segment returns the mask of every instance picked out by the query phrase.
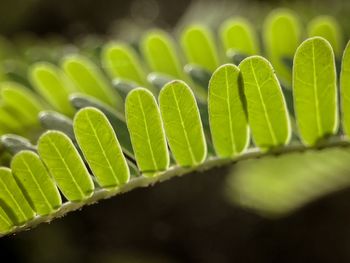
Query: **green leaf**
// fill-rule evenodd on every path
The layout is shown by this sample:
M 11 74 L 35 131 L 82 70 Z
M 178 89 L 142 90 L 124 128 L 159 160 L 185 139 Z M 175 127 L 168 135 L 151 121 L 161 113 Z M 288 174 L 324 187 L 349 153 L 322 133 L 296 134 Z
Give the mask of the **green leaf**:
M 294 104 L 300 136 L 303 142 L 308 145 L 313 145 L 326 136 L 335 133 L 338 125 L 337 92 L 335 62 L 334 56 L 331 45 L 325 39 L 318 37 L 314 37 L 303 42 L 297 50 L 294 58 L 293 75 L 293 86 Z
M 345 49 L 343 54 L 341 70 L 340 77 L 340 94 L 342 109 L 342 124 L 344 132 L 349 138 L 350 134 L 350 41 L 349 41 Z
M 65 58 L 62 62 L 62 67 L 64 71 L 72 80 L 78 89 L 86 94 L 94 97 L 106 103 L 113 107 L 117 107 L 119 109 L 123 109 L 123 102 L 121 97 L 117 93 L 113 91 L 111 86 L 96 65 L 94 64 L 86 58 L 78 55 L 72 55 Z
M 103 50 L 102 57 L 102 64 L 106 71 L 112 79 L 119 78 L 135 82 L 143 86 L 148 87 L 146 75 L 142 67 L 135 51 L 125 44 L 116 42 L 108 44 Z
M 75 141 L 75 138 L 73 130 L 73 124 L 71 119 L 59 113 L 51 111 L 42 111 L 44 112 L 40 112 L 39 117 L 40 122 L 43 127 L 48 130 L 55 130 L 60 131 L 64 133 L 73 141 Z
M 196 64 L 212 72 L 219 66 L 219 60 L 215 44 L 213 37 L 208 29 L 202 26 L 193 25 L 186 28 L 181 36 L 181 44 L 187 58 L 188 62 L 192 64 Z
M 343 47 L 343 33 L 337 21 L 337 20 L 330 16 L 319 16 L 315 18 L 308 24 L 308 35 L 311 37 L 317 36 L 322 37 L 329 41 L 329 42 L 333 48 L 334 52 L 337 57 L 340 57 Z
M 244 105 L 242 99 L 242 88 L 240 84 L 239 77 L 240 72 L 238 67 L 231 64 L 227 64 L 218 68 L 212 75 L 209 85 L 209 94 L 208 101 L 210 125 L 213 142 L 216 153 L 221 157 L 232 157 L 240 153 L 246 149 L 249 143 L 248 126 L 246 116 L 244 110 Z
M 38 93 L 42 96 L 56 109 L 66 115 L 71 116 L 74 114 L 74 110 L 69 101 L 69 94 L 75 91 L 75 87 L 73 85 L 59 68 L 51 64 L 47 63 L 38 63 L 33 65 L 30 69 L 29 77 L 33 85 Z
M 246 98 L 249 123 L 252 131 L 253 139 L 256 145 L 263 149 L 267 149 L 283 145 L 289 142 L 291 134 L 291 128 L 288 114 L 282 91 L 271 64 L 265 59 L 259 56 L 251 56 L 241 62 L 239 66 L 243 78 L 244 92 Z
M 165 130 L 171 150 L 177 163 L 182 166 L 193 166 L 203 162 L 207 153 L 207 148 L 203 131 L 201 120 L 194 96 L 190 88 L 182 81 L 174 81 L 167 84 L 161 91 L 159 97 L 160 110 Z
M 79 94 L 72 94 L 71 99 L 72 103 L 76 109 L 81 109 L 87 107 L 93 107 L 98 109 L 104 113 L 114 129 L 118 136 L 119 141 L 123 149 L 124 153 L 128 155 L 129 157 L 133 158 L 133 152 L 131 144 L 130 137 L 126 124 L 125 120 L 123 115 L 116 111 L 112 108 L 95 99 L 94 98 Z
M 22 187 L 23 190 L 36 213 L 40 215 L 46 215 L 51 213 L 57 209 L 61 206 L 61 198 L 58 190 L 53 180 L 47 171 L 44 165 L 40 159 L 38 155 L 30 151 L 20 151 L 12 160 L 11 165 L 12 171 L 17 181 Z
M 38 142 L 38 151 L 41 158 L 44 162 L 49 171 L 54 178 L 63 194 L 69 201 L 81 201 L 91 196 L 93 192 L 94 188 L 93 182 L 89 173 L 72 142 L 65 134 L 57 131 L 50 131 L 41 136 Z
M 9 217 L 4 209 L 3 209 L 0 204 L 0 234 L 4 235 L 10 232 L 14 225 L 13 223 Z
M 35 95 L 27 89 L 17 83 L 13 82 L 5 82 L 0 84 L 1 97 L 3 101 L 5 107 L 10 109 L 10 111 L 15 111 L 16 115 L 20 117 L 21 122 L 26 126 L 31 126 L 38 125 L 38 120 L 37 116 L 40 111 L 43 110 L 43 106 Z
M 18 121 L 13 114 L 9 113 L 7 109 L 5 109 L 4 105 L 0 105 L 0 126 L 5 130 L 9 132 L 22 133 L 23 131 L 23 127 L 21 123 L 19 122 Z
M 175 45 L 173 41 L 169 35 L 163 31 L 158 30 L 156 31 L 152 31 L 147 33 L 143 39 L 141 43 L 141 49 L 146 61 L 150 67 L 153 72 L 157 72 L 165 74 L 176 78 L 183 79 L 184 75 L 182 67 L 175 49 Z
M 166 170 L 169 166 L 169 155 L 162 123 L 159 110 L 154 96 L 148 91 L 142 88 L 137 88 L 129 93 L 126 100 L 126 119 L 137 163 L 140 170 L 146 174 Z
M 85 158 L 88 163 L 100 186 L 104 188 L 108 188 L 122 185 L 128 182 L 130 176 L 128 166 L 124 157 L 118 141 L 113 129 L 106 116 L 102 112 L 95 108 L 89 107 L 81 110 L 77 113 L 74 119 L 74 132 L 79 146 L 83 153 Z
M 240 17 L 238 18 L 228 20 L 223 23 L 220 28 L 220 37 L 226 51 L 230 50 L 234 50 L 236 52 L 248 55 L 255 55 L 260 53 L 258 43 L 259 43 L 255 32 L 254 31 L 253 27 L 247 19 Z
M 15 154 L 23 150 L 29 150 L 34 152 L 36 151 L 36 147 L 34 145 L 33 146 L 29 140 L 23 137 L 13 134 L 8 134 L 1 136 L 0 140 L 2 145 L 5 147 L 8 152 L 14 155 Z
M 12 174 L 10 169 L 4 167 L 0 167 L 0 201 L 1 199 L 0 205 L 6 213 L 16 225 L 21 225 L 27 221 L 32 219 L 35 214 L 28 203 L 16 182 Z
M 264 24 L 263 31 L 263 39 L 268 57 L 282 82 L 287 86 L 291 86 L 292 75 L 290 70 L 283 61 L 284 58 L 292 58 L 300 42 L 301 35 L 301 31 L 299 22 L 295 14 L 291 11 L 283 9 L 278 9 L 271 12 L 266 19 Z

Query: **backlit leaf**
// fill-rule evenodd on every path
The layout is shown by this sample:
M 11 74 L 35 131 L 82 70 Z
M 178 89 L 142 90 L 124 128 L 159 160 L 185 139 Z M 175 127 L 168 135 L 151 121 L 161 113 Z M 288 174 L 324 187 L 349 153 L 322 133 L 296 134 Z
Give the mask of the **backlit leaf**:
M 230 49 L 243 54 L 248 55 L 254 55 L 259 54 L 259 50 L 258 41 L 256 34 L 251 24 L 246 19 L 242 18 L 234 18 L 236 19 L 231 19 L 224 22 L 221 27 L 220 30 L 221 41 L 223 42 L 226 51 L 230 50 Z
M 38 151 L 41 158 L 44 162 L 49 171 L 57 183 L 58 186 L 66 198 L 71 201 L 81 201 L 92 195 L 94 188 L 93 182 L 89 173 L 72 142 L 65 134 L 57 131 L 50 131 L 41 136 L 38 142 Z
M 0 171 L 0 201 L 1 199 L 0 205 L 5 212 L 8 216 L 16 225 L 20 225 L 33 218 L 35 214 L 26 199 L 21 190 L 17 184 L 12 174 L 10 169 L 1 166 Z
M 11 165 L 12 171 L 15 177 L 25 191 L 25 193 L 37 214 L 41 215 L 45 215 L 49 214 L 61 206 L 61 198 L 57 188 L 53 180 L 49 174 L 41 160 L 39 159 L 38 155 L 30 151 L 20 151 L 12 160 Z
M 193 25 L 186 28 L 181 36 L 181 44 L 187 58 L 188 62 L 192 64 L 196 64 L 212 72 L 219 66 L 219 60 L 214 40 L 212 36 L 210 31 L 206 28 L 202 26 Z
M 141 88 L 137 88 L 130 92 L 126 100 L 126 119 L 137 163 L 141 171 L 146 173 L 166 170 L 169 165 L 169 155 L 162 123 L 159 110 L 155 99 L 151 93 L 145 89 Z
M 249 140 L 247 120 L 245 115 L 243 102 L 242 99 L 242 88 L 239 81 L 239 68 L 231 64 L 227 64 L 218 68 L 212 75 L 209 86 L 209 95 L 208 99 L 209 115 L 210 124 L 212 137 L 214 146 L 217 153 L 220 157 L 231 157 L 243 151 L 248 145 Z
M 67 75 L 71 78 L 74 83 L 79 90 L 104 102 L 108 104 L 113 107 L 123 108 L 122 101 L 121 97 L 117 93 L 113 91 L 111 86 L 106 79 L 95 65 L 85 57 L 74 55 L 75 56 L 70 56 L 64 59 L 62 63 L 62 67 Z
M 161 114 L 164 125 L 166 135 L 172 152 L 177 163 L 182 166 L 193 166 L 203 162 L 207 153 L 207 149 L 201 121 L 199 113 L 194 96 L 190 88 L 183 81 L 174 81 L 167 84 L 161 91 L 159 97 L 159 101 Z
M 141 48 L 146 61 L 153 72 L 161 73 L 177 78 L 183 79 L 184 77 L 183 69 L 180 62 L 175 48 L 175 44 L 168 34 L 162 31 L 153 31 L 146 34 L 141 44 Z
M 74 119 L 74 130 L 77 142 L 84 155 L 84 156 L 97 180 L 100 186 L 106 188 L 113 187 L 124 184 L 129 181 L 129 169 L 116 136 L 112 127 L 105 115 L 100 111 L 98 109 L 89 107 L 81 110 L 77 113 Z
M 259 56 L 251 56 L 241 62 L 239 66 L 243 77 L 244 91 L 247 103 L 248 117 L 254 141 L 257 146 L 263 149 L 268 149 L 274 147 L 283 145 L 288 143 L 291 135 L 291 130 L 289 118 L 286 106 L 279 83 L 275 75 L 271 64 L 265 59 Z
M 348 42 L 343 54 L 341 71 L 340 78 L 340 94 L 342 110 L 342 124 L 344 132 L 349 138 L 350 134 L 350 42 Z
M 308 26 L 308 35 L 311 37 L 317 36 L 325 38 L 330 43 L 333 48 L 334 52 L 337 57 L 340 57 L 343 47 L 343 33 L 338 23 L 333 17 L 327 16 L 319 16 L 310 21 L 310 22 Z
M 319 140 L 330 134 L 334 134 L 338 125 L 337 100 L 337 88 L 336 81 L 335 60 L 331 45 L 325 39 L 318 37 L 314 37 L 303 42 L 297 50 L 294 58 L 293 75 L 293 85 L 294 105 L 299 133 L 303 142 L 308 145 L 314 145 Z
M 140 85 L 147 87 L 147 81 L 146 74 L 143 70 L 140 63 L 135 51 L 126 44 L 116 42 L 108 44 L 104 49 L 102 55 L 102 60 L 103 66 L 109 75 L 111 79 L 119 78 L 127 80 L 136 82 Z
M 68 116 L 73 116 L 74 110 L 69 101 L 69 94 L 75 91 L 75 88 L 62 71 L 57 67 L 51 64 L 47 63 L 37 63 L 31 67 L 29 75 L 31 81 L 37 92 L 42 96 L 56 109 Z
M 278 9 L 271 12 L 267 17 L 264 24 L 263 33 L 263 38 L 266 49 L 267 56 L 271 62 L 282 82 L 287 86 L 291 86 L 292 74 L 290 68 L 282 61 L 286 58 L 292 58 L 294 55 L 296 49 L 300 43 L 301 31 L 298 19 L 294 13 L 288 10 L 282 9 Z

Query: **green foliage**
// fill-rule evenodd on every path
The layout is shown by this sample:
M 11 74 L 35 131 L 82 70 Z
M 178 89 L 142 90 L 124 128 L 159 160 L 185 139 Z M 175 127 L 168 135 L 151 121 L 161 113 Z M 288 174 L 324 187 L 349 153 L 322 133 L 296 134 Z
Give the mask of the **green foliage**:
M 281 80 L 285 85 L 290 86 L 292 77 L 288 66 L 284 63 L 283 59 L 288 58 L 292 58 L 300 42 L 301 36 L 301 31 L 298 19 L 294 13 L 288 10 L 282 9 L 277 9 L 270 13 L 266 19 L 264 24 L 263 33 L 263 38 L 266 50 L 267 56 L 276 70 L 277 74 Z
M 44 166 L 38 155 L 30 151 L 22 151 L 12 158 L 11 168 L 14 175 L 18 183 L 23 186 L 24 191 L 35 212 L 39 215 L 46 215 L 51 213 L 57 209 L 61 206 L 61 198 L 57 188 L 53 180 Z
M 33 85 L 38 93 L 43 97 L 57 110 L 65 114 L 66 115 L 71 116 L 74 114 L 74 110 L 70 103 L 68 98 L 70 94 L 77 90 L 74 86 L 59 68 L 51 64 L 47 63 L 39 63 L 31 66 L 29 77 Z
M 208 104 L 209 112 L 210 127 L 214 146 L 217 154 L 221 157 L 232 157 L 244 151 L 249 142 L 248 127 L 247 121 L 244 110 L 244 104 L 242 96 L 243 88 L 239 80 L 240 69 L 232 64 L 227 64 L 218 68 L 213 74 L 210 81 L 209 86 Z
M 77 88 L 82 92 L 94 97 L 111 106 L 115 107 L 119 106 L 119 109 L 122 109 L 122 99 L 113 92 L 107 81 L 103 76 L 99 69 L 90 61 L 86 58 L 81 56 L 69 56 L 62 61 L 62 67 L 64 71 L 72 80 Z
M 23 224 L 34 217 L 34 212 L 27 201 L 21 190 L 17 184 L 10 169 L 1 167 L 0 170 L 0 197 L 2 209 L 5 211 L 14 224 Z
M 181 44 L 189 63 L 198 65 L 212 72 L 219 66 L 219 60 L 217 52 L 213 38 L 209 30 L 202 26 L 193 25 L 186 28 L 182 34 L 181 39 Z
M 63 133 L 56 131 L 49 131 L 41 137 L 38 143 L 38 151 L 40 156 L 51 174 L 57 183 L 61 191 L 66 198 L 71 201 L 81 201 L 92 195 L 94 188 L 92 180 L 78 152 L 69 138 Z
M 153 72 L 162 73 L 175 78 L 183 79 L 185 76 L 172 39 L 168 34 L 162 31 L 153 31 L 146 34 L 141 44 L 141 48 L 146 61 L 150 67 Z
M 300 45 L 295 54 L 293 72 L 293 86 L 294 104 L 300 136 L 304 143 L 309 145 L 313 145 L 319 140 L 336 132 L 338 124 L 337 93 L 335 61 L 331 45 L 324 39 L 319 37 L 315 37 L 307 40 Z
M 257 38 L 252 25 L 246 19 L 242 18 L 236 18 L 225 21 L 222 25 L 220 29 L 220 33 L 221 39 L 224 45 L 226 52 L 231 51 L 246 55 L 255 55 L 260 53 Z
M 130 92 L 126 100 L 126 119 L 136 159 L 139 169 L 145 174 L 150 175 L 154 172 L 165 171 L 169 166 L 169 155 L 166 143 L 166 140 L 161 119 L 159 110 L 155 99 L 151 93 L 145 89 L 139 88 Z
M 118 141 L 111 125 L 105 115 L 100 111 L 95 108 L 84 108 L 77 113 L 74 119 L 74 132 L 78 143 L 83 154 L 98 182 L 101 187 L 108 188 L 124 184 L 129 180 L 129 170 Z
M 206 145 L 201 120 L 194 96 L 190 88 L 183 81 L 174 81 L 167 84 L 161 91 L 159 97 L 160 110 L 169 144 L 171 150 L 177 163 L 182 166 L 193 166 L 202 163 L 206 156 Z
M 147 82 L 146 75 L 141 66 L 141 64 L 135 52 L 128 45 L 120 43 L 109 43 L 104 49 L 102 55 L 102 64 L 106 71 L 112 79 L 118 78 L 133 81 L 138 84 L 144 86 L 148 86 Z
M 20 121 L 23 125 L 28 127 L 38 125 L 38 119 L 37 117 L 40 111 L 44 108 L 42 104 L 37 97 L 31 92 L 24 87 L 17 83 L 13 82 L 5 82 L 1 83 L 0 90 L 0 96 L 3 102 L 4 107 L 12 113 L 20 118 Z
M 326 138 L 338 132 L 336 78 L 332 49 L 325 39 L 317 38 L 309 39 L 299 47 L 293 62 L 293 57 L 302 33 L 297 16 L 287 10 L 276 10 L 269 15 L 265 22 L 263 30 L 263 47 L 259 44 L 254 30 L 248 22 L 242 19 L 228 20 L 221 25 L 219 39 L 225 50 L 218 50 L 214 38 L 205 26 L 188 25 L 180 36 L 180 43 L 187 59 L 183 61 L 171 36 L 162 31 L 154 30 L 147 32 L 137 47 L 114 41 L 104 47 L 101 56 L 101 63 L 109 78 L 98 67 L 99 61 L 89 59 L 83 55 L 69 56 L 62 61 L 63 71 L 55 65 L 59 63 L 60 55 L 53 64 L 39 62 L 29 68 L 30 83 L 22 77 L 23 87 L 11 82 L 0 84 L 0 132 L 1 136 L 0 159 L 4 165 L 9 163 L 8 156 L 17 154 L 12 160 L 12 170 L 0 167 L 0 184 L 10 187 L 8 191 L 0 185 L 0 233 L 5 234 L 28 228 L 57 217 L 88 204 L 143 186 L 151 185 L 178 175 L 252 158 L 322 147 L 337 147 L 350 144 L 341 134 L 333 139 Z M 344 54 L 341 78 L 343 117 L 343 127 L 347 135 L 350 125 L 347 101 L 349 86 L 347 48 Z M 335 43 L 341 43 L 332 27 L 324 36 Z M 293 91 L 281 88 L 271 63 L 284 86 L 290 86 L 292 78 L 292 66 L 294 71 Z M 226 51 L 228 58 L 237 65 L 227 64 L 220 67 L 220 56 Z M 294 117 L 298 127 L 289 145 Z M 58 194 L 57 186 L 68 201 L 62 205 Z M 256 146 L 247 149 L 250 141 L 249 129 Z M 271 64 L 265 59 L 255 55 L 260 52 L 270 58 Z M 295 104 L 296 116 L 292 112 L 293 99 Z M 288 117 L 287 100 L 292 117 Z M 159 94 L 159 109 L 155 97 Z M 32 145 L 38 139 L 38 145 Z
M 342 110 L 342 121 L 344 132 L 349 138 L 350 134 L 350 43 L 349 41 L 344 51 L 342 62 L 341 72 L 340 77 L 340 90 Z
M 283 95 L 280 86 L 270 63 L 264 58 L 257 56 L 252 56 L 242 61 L 239 67 L 242 73 L 244 89 L 244 93 L 247 101 L 247 107 L 249 123 L 252 130 L 253 139 L 256 145 L 261 148 L 266 149 L 287 144 L 290 140 L 291 132 L 289 117 Z
M 337 57 L 340 57 L 341 55 L 342 50 L 343 46 L 343 37 L 341 31 L 340 26 L 334 18 L 329 16 L 320 16 L 315 18 L 311 21 L 310 22 L 308 26 L 308 35 L 311 37 L 317 36 L 322 37 L 329 41 L 329 42 L 333 48 L 334 52 Z

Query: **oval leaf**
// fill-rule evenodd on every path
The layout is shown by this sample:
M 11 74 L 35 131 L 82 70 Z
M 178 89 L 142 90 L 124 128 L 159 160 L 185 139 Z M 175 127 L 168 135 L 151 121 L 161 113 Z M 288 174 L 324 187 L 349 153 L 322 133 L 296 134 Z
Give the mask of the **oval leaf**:
M 183 70 L 175 50 L 175 45 L 173 41 L 170 36 L 166 33 L 162 31 L 158 30 L 147 33 L 143 40 L 141 44 L 141 48 L 145 59 L 153 72 L 157 72 L 165 74 L 172 76 L 176 78 L 183 78 L 184 76 Z
M 72 80 L 76 86 L 79 90 L 104 102 L 114 107 L 123 108 L 121 96 L 117 96 L 118 94 L 113 92 L 111 87 L 96 65 L 95 65 L 85 57 L 74 55 L 75 56 L 70 56 L 64 59 L 62 63 L 62 66 L 65 72 Z
M 38 155 L 30 151 L 22 151 L 15 156 L 12 160 L 11 165 L 12 170 L 14 175 L 17 180 L 22 186 L 29 200 L 37 214 L 42 215 L 46 215 L 51 213 L 61 206 L 61 198 L 57 188 L 53 180 L 49 174 L 41 160 L 39 159 Z
M 1 97 L 3 101 L 5 106 L 16 112 L 24 126 L 31 126 L 38 125 L 38 114 L 43 108 L 37 97 L 31 92 L 20 85 L 16 83 L 10 82 L 6 82 L 1 84 L 0 88 L 1 92 Z
M 72 116 L 74 112 L 73 108 L 69 102 L 69 94 L 75 91 L 75 87 L 73 85 L 64 74 L 60 69 L 55 66 L 48 63 L 38 63 L 33 65 L 30 71 L 29 76 L 33 86 L 34 86 L 38 93 L 42 96 L 53 106 L 58 110 L 68 116 Z
M 187 58 L 188 62 L 192 64 L 196 64 L 212 72 L 219 66 L 219 60 L 215 44 L 212 36 L 210 31 L 206 28 L 201 26 L 189 26 L 183 31 L 181 38 L 181 44 Z
M 278 9 L 271 12 L 267 17 L 264 24 L 263 33 L 263 38 L 267 53 L 268 57 L 276 71 L 278 76 L 285 85 L 291 86 L 292 76 L 290 68 L 285 64 L 284 59 L 293 58 L 295 51 L 300 43 L 301 31 L 299 22 L 295 14 L 288 10 L 282 9 Z
M 338 122 L 337 99 L 335 60 L 331 45 L 325 39 L 318 37 L 314 37 L 303 42 L 297 50 L 294 58 L 293 75 L 293 84 L 294 106 L 296 114 L 297 123 L 302 141 L 308 145 L 314 145 L 319 140 L 330 134 L 334 134 L 337 128 Z
M 207 148 L 198 108 L 193 94 L 190 88 L 183 81 L 174 81 L 167 84 L 161 91 L 159 97 L 160 110 L 165 130 L 171 150 L 177 163 L 182 166 L 193 166 L 203 162 L 207 153 Z
M 210 126 L 214 147 L 217 154 L 221 157 L 231 157 L 243 151 L 248 145 L 249 141 L 247 119 L 244 111 L 244 107 L 242 99 L 242 92 L 239 80 L 239 68 L 231 64 L 227 64 L 218 68 L 213 74 L 210 80 L 209 87 L 209 93 L 208 102 Z
M 91 196 L 93 192 L 94 188 L 93 182 L 89 173 L 72 142 L 65 134 L 57 131 L 50 131 L 41 136 L 38 142 L 38 151 L 40 156 L 66 198 L 71 201 L 81 201 Z
M 308 26 L 308 35 L 311 37 L 317 36 L 325 38 L 330 43 L 333 48 L 334 52 L 337 57 L 340 57 L 341 55 L 342 50 L 343 46 L 343 33 L 341 30 L 340 26 L 337 21 L 337 20 L 332 17 L 328 16 L 319 16 L 310 21 L 310 22 Z
M 169 155 L 162 123 L 159 110 L 154 96 L 148 91 L 142 88 L 137 88 L 129 93 L 126 100 L 126 119 L 136 159 L 138 166 L 142 172 L 147 173 L 167 170 L 169 164 Z
M 138 57 L 137 56 L 135 51 L 125 44 L 119 43 L 109 43 L 104 49 L 102 55 L 102 60 L 103 66 L 109 75 L 111 79 L 119 78 L 127 80 L 136 82 L 140 85 L 147 87 L 148 83 L 147 82 L 146 74 L 142 68 Z
M 0 201 L 1 199 L 0 205 L 5 212 L 12 221 L 17 225 L 21 225 L 33 218 L 35 214 L 26 199 L 16 182 L 12 174 L 10 169 L 2 167 L 0 169 Z
M 280 85 L 275 75 L 271 64 L 265 59 L 259 56 L 252 56 L 242 61 L 239 67 L 242 74 L 244 86 L 244 93 L 247 101 L 248 117 L 254 141 L 257 146 L 261 148 L 266 149 L 286 144 L 288 143 L 291 135 L 291 131 L 289 118 L 286 106 Z
M 246 19 L 242 18 L 234 18 L 236 19 L 231 19 L 223 23 L 220 29 L 220 35 L 226 51 L 230 50 L 234 50 L 235 52 L 247 55 L 255 55 L 259 53 L 258 41 L 256 34 L 253 29 L 252 25 Z
M 104 188 L 113 187 L 127 183 L 130 176 L 128 166 L 124 157 L 120 146 L 112 127 L 107 118 L 103 113 L 95 108 L 84 108 L 77 113 L 74 119 L 74 132 L 79 146 L 83 153 L 85 158 L 94 174 L 95 175 L 100 186 Z

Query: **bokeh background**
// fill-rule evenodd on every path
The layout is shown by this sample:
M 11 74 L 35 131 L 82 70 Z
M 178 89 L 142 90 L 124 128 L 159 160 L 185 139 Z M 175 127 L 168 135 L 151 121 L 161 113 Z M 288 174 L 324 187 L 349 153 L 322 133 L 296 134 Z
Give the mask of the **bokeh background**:
M 331 149 L 248 161 L 227 167 L 214 169 L 204 173 L 195 173 L 144 189 L 137 189 L 131 192 L 69 214 L 65 217 L 26 232 L 0 239 L 1 262 L 48 262 L 52 263 L 59 262 L 151 263 L 164 262 L 248 262 L 350 262 L 350 151 L 343 149 Z M 40 60 L 45 50 L 46 43 L 57 43 L 70 49 L 84 48 L 98 52 L 101 45 L 109 39 L 121 39 L 135 43 L 146 29 L 157 27 L 176 33 L 184 25 L 191 22 L 200 22 L 215 28 L 227 17 L 238 15 L 247 17 L 260 29 L 265 15 L 274 8 L 285 7 L 295 10 L 304 23 L 318 14 L 334 15 L 343 28 L 345 40 L 350 34 L 350 2 L 338 0 L 290 1 L 247 0 L 237 1 L 135 0 L 128 1 L 112 0 L 95 1 L 91 0 L 1 0 L 0 5 L 0 34 L 5 37 L 1 44 L 5 43 L 14 49 L 20 48 L 24 42 L 34 60 Z

